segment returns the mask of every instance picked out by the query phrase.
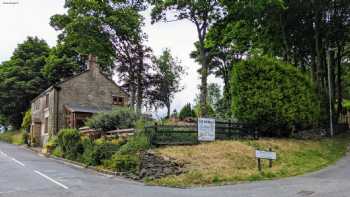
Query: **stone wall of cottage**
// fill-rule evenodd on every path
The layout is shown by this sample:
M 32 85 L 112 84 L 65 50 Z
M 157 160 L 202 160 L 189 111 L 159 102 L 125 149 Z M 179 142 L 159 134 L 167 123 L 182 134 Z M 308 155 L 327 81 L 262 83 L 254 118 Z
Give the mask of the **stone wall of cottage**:
M 90 65 L 90 69 L 86 72 L 79 75 L 67 81 L 60 85 L 60 89 L 58 95 L 58 115 L 59 119 L 58 124 L 58 129 L 67 127 L 65 119 L 65 112 L 64 105 L 71 103 L 78 103 L 82 105 L 101 107 L 109 106 L 111 107 L 113 103 L 113 95 L 118 96 L 124 97 L 124 104 L 127 105 L 128 103 L 128 96 L 112 81 L 108 79 L 101 73 L 96 65 Z

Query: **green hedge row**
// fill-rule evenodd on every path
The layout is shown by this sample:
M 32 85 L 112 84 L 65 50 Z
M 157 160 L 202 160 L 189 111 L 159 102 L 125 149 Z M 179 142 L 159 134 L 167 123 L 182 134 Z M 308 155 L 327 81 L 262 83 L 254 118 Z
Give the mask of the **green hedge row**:
M 87 165 L 98 166 L 102 166 L 109 169 L 120 171 L 136 172 L 139 164 L 139 158 L 138 156 L 140 151 L 148 149 L 150 146 L 148 139 L 144 134 L 140 133 L 133 136 L 126 140 L 120 139 L 107 140 L 102 138 L 94 141 L 85 137 L 80 137 L 79 131 L 75 129 L 63 129 L 59 132 L 58 137 L 54 137 L 50 139 L 46 147 L 51 150 L 52 154 L 59 157 L 63 157 L 70 160 L 78 161 Z

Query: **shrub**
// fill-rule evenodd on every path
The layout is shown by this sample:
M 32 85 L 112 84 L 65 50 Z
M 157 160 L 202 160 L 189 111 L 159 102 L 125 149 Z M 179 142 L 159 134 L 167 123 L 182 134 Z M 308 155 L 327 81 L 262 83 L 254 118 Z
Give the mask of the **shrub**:
M 138 133 L 138 134 L 134 136 L 129 138 L 128 142 L 122 146 L 121 147 L 118 152 L 114 154 L 110 160 L 105 160 L 104 163 L 105 166 L 114 170 L 121 171 L 130 171 L 135 172 L 140 162 L 139 155 L 138 155 L 140 151 L 146 150 L 151 147 L 147 136 L 142 133 Z
M 58 137 L 56 136 L 51 136 L 48 141 L 45 145 L 45 148 L 47 153 L 51 153 L 58 145 Z
M 293 66 L 271 58 L 265 57 L 253 57 L 235 66 L 232 72 L 231 84 L 232 90 L 232 111 L 234 115 L 239 121 L 256 124 L 262 126 L 268 125 L 271 128 L 290 128 L 294 126 L 304 127 L 312 125 L 319 117 L 319 112 L 318 101 L 315 95 L 313 85 L 309 77 Z
M 12 137 L 14 134 L 14 132 L 12 131 L 7 131 L 1 134 L 0 135 L 0 140 L 8 143 L 12 143 Z
M 102 164 L 103 161 L 111 159 L 112 155 L 118 151 L 123 142 L 115 140 L 110 141 L 103 139 L 99 139 L 94 142 L 88 138 L 84 138 L 82 141 L 82 145 L 84 150 L 82 156 L 82 162 L 88 165 L 94 165 L 94 166 Z
M 23 119 L 21 126 L 24 130 L 28 131 L 29 130 L 32 118 L 32 116 L 31 109 L 28 109 L 30 110 L 26 111 L 24 116 Z
M 58 143 L 62 152 L 64 157 L 68 159 L 75 160 L 78 158 L 79 154 L 83 152 L 79 149 L 81 149 L 80 138 L 80 134 L 78 130 L 74 129 L 62 129 L 58 134 Z
M 52 151 L 52 155 L 56 156 L 57 157 L 63 157 L 63 154 L 60 147 L 58 146 Z
M 25 144 L 27 142 L 27 138 L 28 136 L 26 132 L 22 131 L 21 132 L 17 131 L 8 131 L 1 134 L 0 135 L 0 140 L 5 142 L 19 145 L 21 144 Z
M 111 164 L 111 168 L 118 171 L 135 172 L 139 165 L 140 161 L 138 155 L 134 154 L 122 154 L 118 153 L 114 155 L 113 156 Z
M 145 150 L 150 148 L 150 144 L 149 139 L 144 133 L 139 133 L 134 136 L 130 137 L 125 145 L 121 146 L 121 147 L 118 152 L 118 153 L 125 154 L 132 153 L 136 153 L 140 151 Z
M 136 113 L 131 110 L 127 108 L 116 108 L 109 112 L 105 112 L 99 113 L 87 120 L 86 125 L 91 128 L 104 131 L 108 131 L 117 129 L 130 128 L 134 127 L 137 119 L 137 117 Z
M 196 117 L 196 115 L 195 111 L 191 108 L 191 104 L 189 103 L 185 105 L 181 110 L 179 116 L 180 119 L 182 120 L 189 117 Z

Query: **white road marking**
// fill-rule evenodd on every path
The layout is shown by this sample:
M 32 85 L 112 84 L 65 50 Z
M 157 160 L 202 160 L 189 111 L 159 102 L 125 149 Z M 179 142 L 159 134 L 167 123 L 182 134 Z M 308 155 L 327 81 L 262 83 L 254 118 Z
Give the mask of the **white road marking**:
M 40 172 L 36 170 L 34 170 L 34 172 L 45 178 L 50 181 L 62 187 L 63 187 L 63 188 L 68 190 L 69 188 L 61 183 L 57 181 L 55 181 L 55 180 Z
M 14 158 L 12 158 L 13 161 L 20 165 L 24 167 L 26 165 L 24 164 L 23 163 L 19 161 Z

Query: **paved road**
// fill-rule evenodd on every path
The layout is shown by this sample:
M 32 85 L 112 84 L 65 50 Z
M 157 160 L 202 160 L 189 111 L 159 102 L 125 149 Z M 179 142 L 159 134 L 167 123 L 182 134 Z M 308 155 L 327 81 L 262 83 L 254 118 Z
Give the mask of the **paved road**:
M 177 189 L 171 188 L 146 186 L 120 178 L 106 176 L 84 169 L 63 164 L 51 159 L 40 156 L 30 151 L 20 147 L 3 143 L 0 142 L 0 197 L 39 197 L 43 196 L 56 197 L 103 197 L 107 196 L 120 197 L 210 197 L 290 197 L 298 196 L 327 197 L 350 197 L 350 155 L 346 156 L 335 165 L 319 172 L 310 174 L 302 177 L 297 177 L 280 180 L 258 182 L 247 184 L 241 184 L 229 186 L 201 188 L 187 189 Z

